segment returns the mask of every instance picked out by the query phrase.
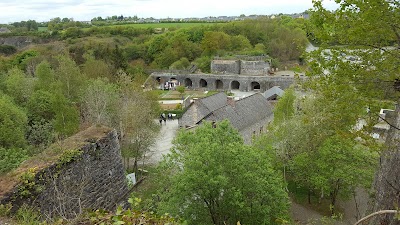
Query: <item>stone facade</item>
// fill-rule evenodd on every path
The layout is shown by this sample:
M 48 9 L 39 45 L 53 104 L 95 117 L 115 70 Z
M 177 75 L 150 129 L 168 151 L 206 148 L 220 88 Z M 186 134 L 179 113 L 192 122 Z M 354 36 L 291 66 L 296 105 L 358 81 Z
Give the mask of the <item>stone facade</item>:
M 241 65 L 239 64 L 241 63 L 240 60 L 212 60 L 211 65 L 211 72 L 217 74 L 240 74 Z
M 241 61 L 241 67 L 240 74 L 243 75 L 257 75 L 261 76 L 263 75 L 267 75 L 269 70 L 270 70 L 270 64 L 264 61 Z
M 80 149 L 82 152 L 71 160 L 60 163 L 60 159 L 55 163 L 35 171 L 34 183 L 36 188 L 32 189 L 29 196 L 25 196 L 20 192 L 27 187 L 17 184 L 11 191 L 0 197 L 0 204 L 11 202 L 15 210 L 23 204 L 27 204 L 35 207 L 39 209 L 44 217 L 56 217 L 60 216 L 68 218 L 72 218 L 81 213 L 83 209 L 104 209 L 111 210 L 119 203 L 126 201 L 126 196 L 128 193 L 128 189 L 124 171 L 118 138 L 115 130 L 111 131 L 108 129 L 106 133 L 99 139 L 91 137 L 89 134 L 97 131 L 92 130 L 82 134 L 76 134 L 86 138 L 84 142 L 86 142 Z
M 282 89 L 286 89 L 293 83 L 295 79 L 291 76 L 247 76 L 237 75 L 207 74 L 183 74 L 161 73 L 153 73 L 151 76 L 155 81 L 161 83 L 165 83 L 166 81 L 175 80 L 189 89 L 214 90 L 229 90 L 252 91 L 256 91 L 263 92 L 275 86 L 278 86 Z M 300 80 L 305 78 L 300 77 Z
M 213 60 L 211 63 L 211 72 L 214 74 L 232 74 L 243 75 L 260 76 L 267 75 L 269 70 L 270 70 L 270 65 L 268 62 L 260 60 L 261 61 L 257 61 L 235 60 Z

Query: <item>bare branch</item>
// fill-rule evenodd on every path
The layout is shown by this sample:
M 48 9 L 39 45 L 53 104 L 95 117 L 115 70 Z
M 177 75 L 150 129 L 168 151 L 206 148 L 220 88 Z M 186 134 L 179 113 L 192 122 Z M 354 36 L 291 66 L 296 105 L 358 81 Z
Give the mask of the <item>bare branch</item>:
M 396 210 L 381 210 L 376 212 L 375 212 L 365 217 L 364 217 L 355 223 L 354 225 L 356 225 L 360 224 L 365 221 L 377 215 L 388 214 L 397 214 L 400 212 Z

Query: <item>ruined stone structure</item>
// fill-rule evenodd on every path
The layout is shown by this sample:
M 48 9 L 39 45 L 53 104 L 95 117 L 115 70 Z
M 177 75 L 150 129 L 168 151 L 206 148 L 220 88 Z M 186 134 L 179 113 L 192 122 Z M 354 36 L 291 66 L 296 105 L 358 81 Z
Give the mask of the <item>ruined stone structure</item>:
M 229 90 L 252 91 L 256 91 L 263 92 L 275 86 L 279 86 L 281 89 L 285 89 L 289 87 L 294 81 L 293 76 L 259 76 L 218 74 L 184 74 L 162 73 L 152 73 L 150 77 L 160 84 L 169 81 L 176 81 L 189 89 L 216 90 Z
M 246 144 L 250 144 L 253 136 L 258 135 L 265 132 L 268 123 L 272 121 L 273 117 L 272 105 L 260 94 L 255 94 L 236 101 L 228 97 L 224 92 L 220 92 L 211 96 L 196 100 L 189 107 L 179 120 L 179 125 L 182 127 L 191 128 L 195 127 L 205 121 L 217 122 L 225 119 L 229 120 L 233 127 L 237 129 L 243 138 Z
M 256 61 L 236 60 L 213 60 L 211 63 L 211 72 L 214 74 L 238 74 L 242 75 L 261 76 L 267 75 L 269 70 L 270 70 L 270 65 L 268 62 L 262 61 Z
M 54 160 L 44 161 L 45 158 L 52 153 L 48 152 L 38 159 L 25 162 L 15 172 L 11 173 L 6 177 L 0 177 L 0 186 L 2 189 L 0 192 L 0 204 L 4 204 L 11 203 L 15 211 L 23 204 L 27 204 L 39 209 L 45 218 L 61 216 L 63 217 L 72 218 L 79 214 L 85 209 L 99 209 L 99 208 L 111 210 L 120 202 L 126 200 L 128 189 L 121 157 L 119 143 L 116 131 L 103 127 L 92 127 L 87 130 L 79 133 L 72 137 L 67 139 L 65 144 L 66 150 Z M 13 174 L 20 174 L 15 180 Z M 31 178 L 27 178 L 27 174 L 31 174 Z M 80 147 L 75 149 L 77 142 Z

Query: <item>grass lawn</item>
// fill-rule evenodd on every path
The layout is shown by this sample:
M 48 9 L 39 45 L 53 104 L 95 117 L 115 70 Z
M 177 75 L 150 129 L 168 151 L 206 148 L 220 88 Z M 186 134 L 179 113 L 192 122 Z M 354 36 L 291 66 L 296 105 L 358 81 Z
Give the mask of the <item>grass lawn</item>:
M 200 98 L 212 95 L 219 92 L 215 91 L 208 91 L 208 92 L 192 90 L 186 90 L 184 94 L 185 97 L 190 96 L 193 98 Z M 178 91 L 172 90 L 162 94 L 158 96 L 160 96 L 160 100 L 164 100 L 171 99 L 181 100 L 182 98 L 181 94 Z

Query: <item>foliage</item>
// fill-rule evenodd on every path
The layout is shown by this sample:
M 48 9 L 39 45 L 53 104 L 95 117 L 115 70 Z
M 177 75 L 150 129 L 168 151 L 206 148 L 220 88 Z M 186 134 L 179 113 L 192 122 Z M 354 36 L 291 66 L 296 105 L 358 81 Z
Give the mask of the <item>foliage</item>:
M 288 203 L 287 194 L 284 190 L 282 181 L 272 168 L 268 157 L 262 152 L 244 144 L 239 134 L 226 120 L 214 126 L 210 123 L 206 123 L 192 132 L 181 131 L 174 141 L 172 152 L 163 162 L 160 169 L 168 177 L 160 180 L 163 184 L 160 207 L 162 211 L 178 215 L 192 224 L 233 224 L 239 221 L 245 224 L 276 224 L 279 218 L 283 219 L 287 217 Z
M 285 90 L 284 95 L 279 100 L 274 109 L 274 119 L 273 124 L 278 124 L 282 123 L 287 120 L 291 119 L 294 115 L 295 111 L 294 105 L 296 97 L 295 96 L 294 89 L 290 88 Z
M 36 176 L 37 168 L 30 168 L 30 169 L 21 174 L 19 178 L 20 182 L 20 184 L 18 187 L 18 194 L 22 197 L 27 198 L 36 193 L 39 193 L 42 189 L 42 187 L 36 183 Z
M 67 150 L 63 151 L 62 155 L 59 158 L 57 164 L 58 167 L 60 167 L 73 161 L 78 159 L 83 153 L 83 151 L 78 149 L 70 149 L 72 150 Z
M 182 96 L 185 91 L 185 87 L 183 86 L 177 86 L 176 89 Z
M 120 87 L 120 94 L 122 97 L 119 103 L 118 117 L 120 122 L 118 128 L 121 133 L 122 151 L 122 155 L 126 158 L 134 158 L 134 169 L 137 174 L 137 164 L 140 159 L 144 160 L 146 154 L 153 143 L 159 130 L 159 126 L 155 123 L 154 119 L 157 117 L 160 110 L 157 98 L 158 97 L 149 92 L 144 92 L 140 89 L 137 88 L 130 78 L 125 74 L 121 74 L 118 83 Z
M 17 104 L 21 106 L 25 106 L 26 103 L 33 90 L 33 79 L 31 78 L 27 78 L 23 72 L 15 67 L 14 68 L 8 71 L 8 75 L 5 81 L 4 82 L 5 89 L 5 93 L 12 97 Z
M 11 55 L 17 52 L 17 51 L 16 47 L 8 45 L 0 45 L 0 54 L 9 55 Z
M 137 198 L 131 198 L 127 201 L 131 204 L 131 208 L 127 209 L 122 209 L 122 207 L 118 207 L 115 212 L 110 212 L 103 210 L 98 210 L 91 212 L 84 216 L 84 218 L 80 220 L 79 224 L 102 224 L 107 225 L 130 224 L 134 225 L 139 224 L 149 224 L 153 225 L 170 224 L 172 225 L 181 223 L 169 215 L 167 214 L 161 216 L 157 215 L 152 212 L 139 211 L 132 208 L 137 208 L 141 200 Z
M 84 117 L 86 121 L 92 124 L 101 124 L 110 126 L 114 126 L 117 122 L 117 116 L 118 94 L 118 87 L 114 84 L 108 82 L 98 78 L 98 79 L 90 81 L 90 83 L 86 89 L 82 97 L 83 108 L 85 113 Z
M 59 56 L 58 59 L 59 66 L 56 70 L 56 78 L 60 81 L 62 90 L 65 97 L 69 100 L 73 102 L 78 102 L 83 90 L 83 87 L 85 83 L 85 77 L 81 73 L 79 68 L 76 64 L 70 57 L 66 56 Z
M 310 95 L 300 101 L 294 99 L 290 92 L 279 101 L 276 110 L 278 117 L 271 128 L 271 132 L 267 137 L 266 143 L 273 149 L 278 160 L 277 166 L 283 169 L 284 177 L 288 173 L 291 180 L 299 186 L 309 188 L 309 193 L 316 192 L 321 194 L 325 193 L 330 196 L 332 207 L 334 207 L 338 196 L 347 197 L 354 191 L 357 186 L 367 187 L 371 184 L 377 156 L 375 151 L 377 147 L 368 134 L 353 129 L 356 124 L 360 109 L 355 106 L 351 109 L 347 109 L 346 113 L 342 110 L 336 111 L 339 107 L 344 107 L 344 102 L 339 99 L 327 101 L 326 96 Z
M 27 152 L 25 150 L 18 148 L 12 148 L 8 149 L 0 147 L 0 174 L 6 173 L 7 172 L 13 169 L 18 167 L 21 162 L 28 158 Z
M 46 224 L 41 222 L 40 222 L 42 218 L 39 212 L 35 209 L 29 206 L 25 205 L 23 205 L 23 206 L 19 208 L 14 217 L 18 224 L 25 225 L 35 225 Z
M 39 120 L 32 120 L 27 128 L 26 137 L 27 142 L 31 145 L 37 147 L 41 147 L 45 148 L 46 147 L 53 142 L 54 138 L 55 138 L 53 133 L 54 131 L 53 125 L 49 122 L 43 119 Z
M 26 143 L 25 138 L 24 139 L 26 129 L 27 121 L 27 117 L 24 111 L 17 106 L 6 96 L 0 94 L 0 147 L 9 148 L 18 147 L 16 148 L 21 148 L 25 147 Z

